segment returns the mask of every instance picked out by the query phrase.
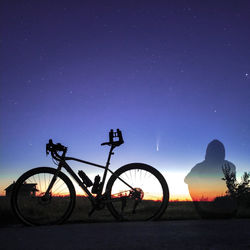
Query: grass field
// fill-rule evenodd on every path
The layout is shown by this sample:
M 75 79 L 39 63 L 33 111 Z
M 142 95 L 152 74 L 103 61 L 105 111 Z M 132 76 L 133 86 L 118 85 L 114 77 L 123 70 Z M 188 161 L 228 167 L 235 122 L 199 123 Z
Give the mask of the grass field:
M 68 220 L 68 222 L 100 222 L 115 221 L 115 220 L 107 208 L 99 211 L 94 212 L 90 218 L 88 217 L 88 213 L 91 209 L 91 205 L 89 201 L 85 198 L 81 197 L 77 197 L 76 204 L 75 208 L 71 216 Z M 161 218 L 161 220 L 180 220 L 197 219 L 201 219 L 194 206 L 193 202 L 187 201 L 174 201 L 169 203 L 168 207 L 165 212 Z M 0 197 L 0 225 L 16 224 L 21 222 L 14 216 L 11 209 L 10 202 L 9 198 L 5 197 Z M 250 218 L 250 207 L 239 207 L 235 216 L 237 218 Z

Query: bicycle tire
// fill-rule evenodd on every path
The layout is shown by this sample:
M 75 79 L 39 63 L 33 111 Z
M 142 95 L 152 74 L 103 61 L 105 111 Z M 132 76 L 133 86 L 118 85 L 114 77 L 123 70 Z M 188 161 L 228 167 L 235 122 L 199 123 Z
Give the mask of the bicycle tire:
M 74 209 L 76 197 L 75 189 L 70 179 L 62 172 L 58 172 L 57 178 L 51 190 L 49 198 L 45 198 L 44 194 L 52 178 L 57 172 L 57 170 L 49 167 L 40 167 L 29 170 L 20 177 L 15 184 L 12 192 L 11 201 L 11 205 L 13 210 L 16 215 L 24 224 L 32 226 L 33 225 L 43 225 L 60 224 L 68 219 Z
M 106 188 L 107 200 L 108 198 L 107 206 L 112 215 L 118 220 L 122 221 L 145 220 L 156 220 L 160 218 L 163 214 L 168 206 L 169 198 L 169 191 L 167 183 L 165 179 L 160 172 L 151 166 L 145 164 L 139 163 L 131 163 L 120 168 L 113 173 L 108 182 Z M 125 180 L 133 189 L 139 190 L 138 194 L 144 197 L 133 196 L 133 192 L 131 189 L 127 190 L 128 186 L 121 182 L 119 178 Z M 150 195 L 147 191 L 153 188 L 158 191 L 154 193 L 159 195 L 155 197 L 151 191 Z M 154 187 L 147 186 L 151 183 Z M 126 203 L 125 208 L 122 203 Z M 135 210 L 134 206 L 138 206 Z M 132 175 L 137 175 L 136 178 Z M 121 201 L 126 199 L 126 202 Z M 117 195 L 117 190 L 119 190 Z

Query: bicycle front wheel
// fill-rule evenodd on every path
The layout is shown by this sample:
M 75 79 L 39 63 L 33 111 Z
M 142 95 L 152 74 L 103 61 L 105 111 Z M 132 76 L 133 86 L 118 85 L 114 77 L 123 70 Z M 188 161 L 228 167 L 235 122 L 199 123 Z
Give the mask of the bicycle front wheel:
M 108 200 L 107 205 L 112 215 L 118 220 L 124 220 L 128 221 L 139 220 L 154 220 L 159 219 L 164 212 L 168 205 L 169 197 L 169 193 L 168 186 L 164 178 L 160 172 L 154 168 L 148 165 L 139 163 L 133 163 L 124 166 L 115 171 L 107 183 L 106 192 Z
M 75 203 L 75 190 L 73 185 L 69 178 L 63 173 L 59 172 L 55 169 L 46 167 L 40 167 L 28 171 L 21 176 L 17 181 L 14 186 L 11 199 L 12 209 L 22 222 L 28 225 L 38 225 L 59 224 L 64 222 L 69 217 L 73 210 Z M 56 178 L 51 189 L 47 191 L 50 184 L 55 175 Z

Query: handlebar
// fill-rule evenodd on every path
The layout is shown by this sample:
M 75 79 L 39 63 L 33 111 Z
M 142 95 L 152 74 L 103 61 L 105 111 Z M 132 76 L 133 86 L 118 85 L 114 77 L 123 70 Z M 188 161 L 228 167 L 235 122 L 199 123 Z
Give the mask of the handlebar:
M 59 143 L 55 144 L 53 143 L 52 139 L 49 139 L 49 143 L 46 144 L 46 154 L 47 156 L 50 152 L 52 157 L 53 158 L 57 160 L 61 160 L 66 157 L 65 156 L 68 148 Z M 114 132 L 112 128 L 109 133 L 109 142 L 102 143 L 101 145 L 108 145 L 113 147 L 119 146 L 124 143 L 123 136 L 122 138 L 122 133 L 118 128 L 116 132 Z M 62 152 L 62 154 L 60 154 L 57 153 Z
M 124 143 L 123 136 L 122 138 L 122 133 L 118 128 L 116 132 L 112 131 L 114 130 L 112 128 L 109 133 L 109 142 L 105 142 L 100 145 L 102 146 L 106 145 L 116 147 L 114 146 L 119 146 Z M 118 141 L 117 139 L 118 137 Z
M 67 147 L 66 147 L 59 143 L 55 144 L 53 142 L 51 138 L 49 141 L 50 142 L 46 144 L 46 155 L 47 155 L 51 152 L 52 157 L 56 159 L 59 158 L 59 159 L 64 156 L 65 156 L 65 155 L 67 151 Z M 61 156 L 57 153 L 60 152 L 58 151 L 63 152 Z

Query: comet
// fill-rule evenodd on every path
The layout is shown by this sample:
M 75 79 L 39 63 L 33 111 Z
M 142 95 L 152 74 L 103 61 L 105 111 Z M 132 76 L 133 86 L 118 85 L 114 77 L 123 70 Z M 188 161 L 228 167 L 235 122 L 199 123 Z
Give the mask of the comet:
M 157 139 L 156 144 L 156 150 L 158 153 L 159 149 L 159 139 Z

